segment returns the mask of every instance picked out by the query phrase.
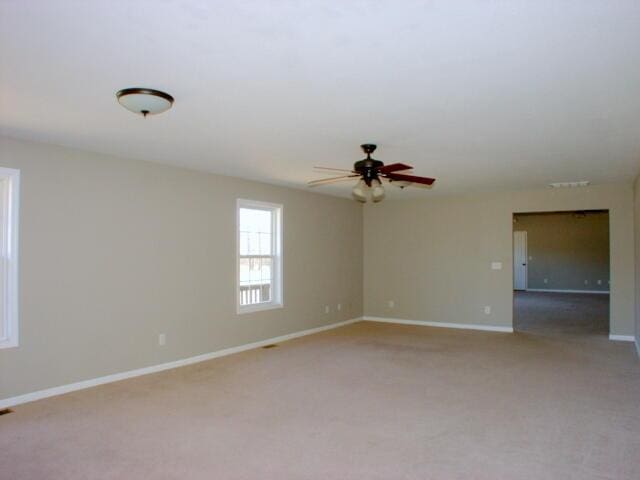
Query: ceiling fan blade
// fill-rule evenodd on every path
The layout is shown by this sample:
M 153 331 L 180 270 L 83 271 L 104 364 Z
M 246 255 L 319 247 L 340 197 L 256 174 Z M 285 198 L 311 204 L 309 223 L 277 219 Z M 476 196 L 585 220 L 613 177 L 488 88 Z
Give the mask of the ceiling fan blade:
M 407 182 L 418 183 L 427 185 L 431 185 L 435 182 L 434 178 L 416 176 L 412 175 L 401 174 L 393 173 L 384 174 L 384 177 L 390 180 L 407 181 Z
M 350 179 L 361 176 L 358 174 L 351 174 L 353 175 L 348 175 L 328 178 L 311 181 L 306 185 L 311 186 L 309 187 L 325 184 L 331 183 L 339 181 L 344 181 Z
M 353 172 L 353 170 L 349 169 L 343 169 L 330 167 L 314 166 L 313 168 L 317 170 L 337 171 L 340 172 Z
M 380 173 L 384 174 L 398 171 L 409 170 L 413 169 L 413 167 L 412 166 L 401 163 L 395 163 L 393 164 L 385 165 L 377 169 L 378 173 Z

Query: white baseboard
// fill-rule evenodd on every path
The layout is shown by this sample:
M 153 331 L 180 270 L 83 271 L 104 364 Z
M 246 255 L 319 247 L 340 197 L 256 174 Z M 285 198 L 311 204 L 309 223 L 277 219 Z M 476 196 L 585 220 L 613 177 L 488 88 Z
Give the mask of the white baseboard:
M 133 370 L 118 373 L 65 385 L 54 387 L 0 400 L 0 409 L 6 408 L 29 402 L 109 383 L 188 365 L 257 348 L 275 343 L 279 343 L 300 337 L 313 334 L 351 324 L 360 321 L 361 317 L 349 320 L 292 333 L 285 335 L 212 352 L 174 361 Z
M 620 335 L 610 334 L 608 339 L 615 341 L 626 341 L 635 342 L 635 336 L 631 335 Z
M 596 290 L 582 290 L 560 289 L 537 289 L 529 288 L 525 290 L 528 292 L 541 292 L 564 293 L 575 293 L 596 294 L 610 294 L 610 291 Z
M 361 320 L 369 321 L 400 324 L 424 326 L 433 327 L 476 330 L 498 332 L 513 333 L 513 328 L 504 326 L 495 326 L 489 325 L 452 323 L 428 321 L 400 319 L 383 317 L 367 316 L 363 316 Z

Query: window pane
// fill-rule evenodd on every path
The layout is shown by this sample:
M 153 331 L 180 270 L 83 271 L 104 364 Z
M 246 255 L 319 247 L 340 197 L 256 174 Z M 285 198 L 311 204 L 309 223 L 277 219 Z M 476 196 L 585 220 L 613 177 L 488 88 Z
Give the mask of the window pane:
M 259 284 L 261 279 L 261 258 L 250 258 L 250 271 L 249 273 L 250 283 L 254 285 Z
M 270 283 L 272 276 L 272 258 L 263 258 L 261 266 L 261 283 Z
M 247 238 L 247 250 L 246 255 L 256 255 L 260 253 L 259 244 L 259 234 L 254 232 L 247 232 L 245 234 Z
M 19 171 L 11 169 L 3 168 L 0 174 L 0 348 L 17 346 L 17 336 L 18 320 L 15 309 L 17 299 L 15 295 L 15 283 L 17 262 L 14 257 L 17 238 L 14 223 L 18 199 L 16 194 L 19 181 Z
M 271 301 L 271 285 L 269 284 L 264 284 L 260 286 L 261 290 L 261 297 L 263 302 L 267 302 Z
M 259 257 L 246 257 L 240 259 L 240 301 L 241 305 L 247 305 L 271 301 L 272 264 L 273 262 L 271 258 Z
M 249 236 L 248 232 L 239 231 L 239 254 L 242 255 L 248 255 L 249 253 Z
M 239 271 L 240 285 L 250 285 L 249 266 L 249 258 L 240 258 L 240 267 Z
M 272 212 L 268 210 L 243 208 L 240 208 L 240 255 L 271 255 L 272 251 L 272 231 Z
M 271 244 L 272 235 L 269 233 L 259 233 L 258 236 L 259 248 L 257 253 L 261 255 L 272 255 L 272 242 Z
M 272 217 L 272 212 L 269 210 L 240 208 L 240 231 L 259 233 L 257 232 L 271 233 Z

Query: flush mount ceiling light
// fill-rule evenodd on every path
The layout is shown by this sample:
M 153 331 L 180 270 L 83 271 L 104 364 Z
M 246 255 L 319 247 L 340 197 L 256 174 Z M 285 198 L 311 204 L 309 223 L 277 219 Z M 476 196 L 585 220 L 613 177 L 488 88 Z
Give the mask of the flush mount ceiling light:
M 164 92 L 147 88 L 126 88 L 115 93 L 119 103 L 125 108 L 134 113 L 143 115 L 145 117 L 150 114 L 153 115 L 167 111 L 172 106 L 174 99 L 172 96 Z

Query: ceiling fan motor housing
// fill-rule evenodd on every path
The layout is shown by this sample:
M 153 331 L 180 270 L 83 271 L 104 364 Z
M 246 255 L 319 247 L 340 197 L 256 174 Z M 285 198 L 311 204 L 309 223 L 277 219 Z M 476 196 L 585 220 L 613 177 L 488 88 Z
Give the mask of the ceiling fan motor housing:
M 369 158 L 367 158 L 354 163 L 353 170 L 361 174 L 363 179 L 368 186 L 371 186 L 371 182 L 374 180 L 379 180 L 377 168 L 381 167 L 385 164 L 381 161 Z

